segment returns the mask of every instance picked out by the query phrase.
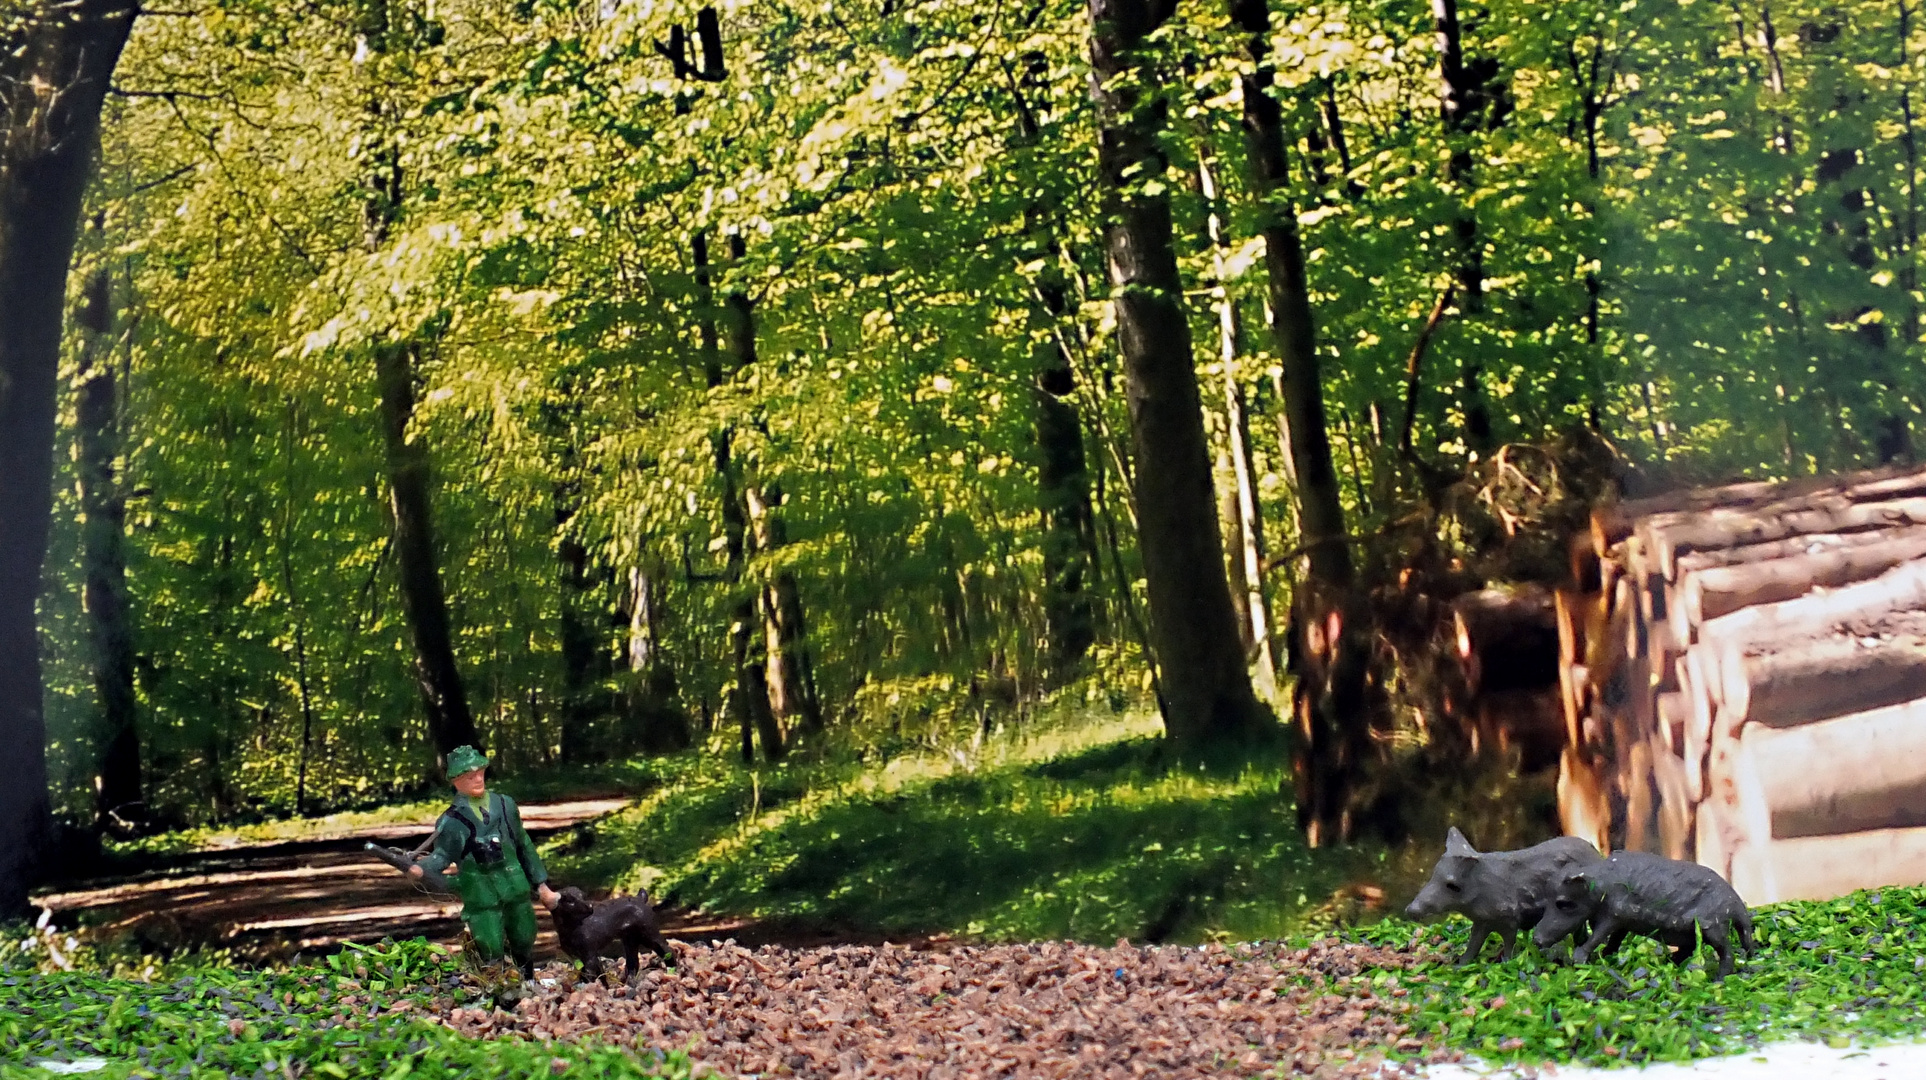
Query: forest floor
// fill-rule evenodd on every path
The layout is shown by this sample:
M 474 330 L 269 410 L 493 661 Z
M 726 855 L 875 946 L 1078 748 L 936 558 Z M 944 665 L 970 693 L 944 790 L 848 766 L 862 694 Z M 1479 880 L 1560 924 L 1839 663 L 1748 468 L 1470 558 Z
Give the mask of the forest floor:
M 92 926 L 91 938 L 190 949 L 160 969 L 98 956 L 105 979 L 36 959 L 41 975 L 8 979 L 13 934 L 0 934 L 0 1080 L 8 1080 L 9 1007 L 55 1036 L 10 1043 L 41 1058 L 101 1054 L 115 1080 L 172 1053 L 226 1055 L 242 1075 L 300 1060 L 335 1078 L 371 1076 L 372 1040 L 419 1061 L 414 1080 L 430 1080 L 420 1046 L 439 1045 L 450 1077 L 479 1061 L 527 1061 L 522 1075 L 621 1077 L 711 1075 L 941 1077 L 1361 1075 L 1474 1056 L 1527 1076 L 1543 1061 L 1612 1065 L 1775 1053 L 1775 1040 L 1816 1040 L 1830 1049 L 1919 1035 L 1922 890 L 1893 890 L 1757 911 L 1763 954 L 1722 984 L 1664 962 L 1654 942 L 1632 942 L 1617 962 L 1564 968 L 1535 954 L 1456 969 L 1440 962 L 1464 943 L 1462 919 L 1428 929 L 1390 918 L 1414 871 L 1408 853 L 1305 850 L 1291 819 L 1280 760 L 1173 760 L 1140 717 L 1113 716 L 882 760 L 795 759 L 751 770 L 713 753 L 635 764 L 620 786 L 554 800 L 552 787 L 507 777 L 556 881 L 666 896 L 665 926 L 682 951 L 674 970 L 648 958 L 635 987 L 581 982 L 570 962 L 549 958 L 534 993 L 504 1010 L 420 939 L 455 940 L 455 905 L 418 893 L 358 847 L 364 838 L 406 846 L 425 835 L 439 803 L 146 843 L 140 873 L 42 896 L 63 927 Z M 126 1026 L 134 1008 L 179 1016 L 176 1027 Z M 238 964 L 247 954 L 283 958 L 306 951 L 294 966 Z M 601 1044 L 645 1050 L 640 1058 L 596 1059 Z M 103 1011 L 118 1043 L 85 1032 Z M 317 956 L 341 942 L 398 941 Z M 195 944 L 229 950 L 194 957 Z

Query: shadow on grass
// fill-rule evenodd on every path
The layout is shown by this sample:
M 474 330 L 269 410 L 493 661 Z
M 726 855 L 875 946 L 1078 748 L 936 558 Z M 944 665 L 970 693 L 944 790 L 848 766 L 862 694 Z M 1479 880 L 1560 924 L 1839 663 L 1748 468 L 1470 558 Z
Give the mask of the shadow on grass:
M 1344 883 L 1371 868 L 1372 854 L 1355 850 L 1309 851 L 1295 826 L 1282 752 L 1235 747 L 1182 758 L 1157 738 L 1127 737 L 1068 750 L 1044 760 L 1022 760 L 912 780 L 884 791 L 860 785 L 861 770 L 824 765 L 688 777 L 603 831 L 597 850 L 563 856 L 554 864 L 562 874 L 652 888 L 660 898 L 718 913 L 861 927 L 906 934 L 942 932 L 992 939 L 1195 940 L 1219 931 L 1245 937 L 1285 936 Z M 782 796 L 783 811 L 767 811 L 772 792 Z

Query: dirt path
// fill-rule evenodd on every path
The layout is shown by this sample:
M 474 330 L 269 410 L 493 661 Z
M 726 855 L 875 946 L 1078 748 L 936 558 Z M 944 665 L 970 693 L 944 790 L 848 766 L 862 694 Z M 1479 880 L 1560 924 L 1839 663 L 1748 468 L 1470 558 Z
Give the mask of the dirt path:
M 1379 1062 L 1391 1051 L 1436 1062 L 1460 1056 L 1424 1039 L 1408 1021 L 1416 1004 L 1398 981 L 1331 994 L 1315 976 L 1349 976 L 1372 968 L 1399 972 L 1436 957 L 1403 950 L 1327 942 L 1301 949 L 1259 945 L 1184 947 L 1047 943 L 932 949 L 856 946 L 808 949 L 686 944 L 676 971 L 647 960 L 634 987 L 582 982 L 563 964 L 542 971 L 549 986 L 508 1012 L 471 1006 L 437 1010 L 436 1020 L 474 1037 L 513 1035 L 545 1040 L 595 1037 L 641 1048 L 686 1048 L 702 1077 L 742 1078 L 790 1076 L 813 1080 L 1059 1080 L 1070 1077 L 1110 1080 L 1238 1080 L 1258 1075 L 1342 1077 L 1380 1076 Z
M 258 960 L 327 951 L 344 943 L 421 936 L 451 945 L 460 937 L 459 901 L 423 892 L 361 849 L 365 841 L 412 847 L 433 827 L 432 817 L 415 823 L 322 834 L 297 840 L 203 851 L 157 860 L 160 866 L 119 877 L 74 884 L 34 897 L 36 905 L 53 911 L 57 927 L 84 928 L 106 940 L 129 935 L 149 948 L 221 947 Z M 850 937 L 829 930 L 716 919 L 669 909 L 662 911 L 665 933 L 682 939 L 733 938 L 747 942 L 813 944 Z M 524 805 L 521 809 L 525 826 L 537 842 L 630 805 L 627 799 L 613 798 Z M 552 925 L 542 916 L 537 956 L 546 959 L 556 954 Z

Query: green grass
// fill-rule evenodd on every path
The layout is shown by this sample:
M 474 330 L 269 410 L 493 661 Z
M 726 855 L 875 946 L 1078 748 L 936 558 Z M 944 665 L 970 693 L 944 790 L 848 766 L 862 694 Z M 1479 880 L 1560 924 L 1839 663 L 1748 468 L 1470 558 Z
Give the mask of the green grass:
M 1554 1060 L 1599 1064 L 1691 1059 L 1741 1051 L 1771 1040 L 1817 1040 L 1835 1046 L 1918 1037 L 1922 1030 L 1922 969 L 1926 969 L 1919 915 L 1926 902 L 1926 888 L 1888 888 L 1826 902 L 1784 903 L 1754 910 L 1760 953 L 1721 983 L 1710 982 L 1704 964 L 1717 962 L 1708 948 L 1682 971 L 1667 961 L 1656 941 L 1629 938 L 1618 956 L 1577 967 L 1552 965 L 1531 947 L 1509 962 L 1480 961 L 1461 969 L 1438 963 L 1402 980 L 1422 1007 L 1410 1019 L 1414 1029 L 1494 1062 Z M 1350 932 L 1361 940 L 1398 945 L 1424 940 L 1457 954 L 1465 944 L 1469 923 L 1458 917 L 1441 927 L 1423 928 L 1397 919 Z M 1392 973 L 1371 971 L 1334 987 L 1339 993 L 1362 984 L 1386 985 Z
M 544 1044 L 522 1039 L 473 1040 L 417 1018 L 423 1010 L 439 1010 L 478 997 L 447 952 L 420 941 L 345 950 L 319 965 L 242 971 L 198 958 L 147 972 L 150 977 L 38 970 L 17 946 L 0 954 L 0 1079 L 51 1077 L 55 1073 L 29 1062 L 103 1058 L 106 1066 L 86 1076 L 114 1080 L 133 1078 L 241 1076 L 442 1080 L 487 1075 L 603 1080 L 656 1077 L 678 1080 L 690 1076 L 686 1056 L 645 1054 L 597 1042 Z M 22 931 L 9 928 L 5 939 L 18 944 Z
M 1283 790 L 1289 768 L 1280 749 L 1183 762 L 1169 755 L 1152 716 L 1075 719 L 989 740 L 980 746 L 867 763 L 854 760 L 785 763 L 752 771 L 715 757 L 659 763 L 655 791 L 632 808 L 597 824 L 595 845 L 583 852 L 560 840 L 545 855 L 556 880 L 649 889 L 652 895 L 712 912 L 908 933 L 937 931 L 994 940 L 1065 938 L 1086 941 L 1285 936 L 1325 910 L 1335 889 L 1377 866 L 1373 854 L 1307 850 Z

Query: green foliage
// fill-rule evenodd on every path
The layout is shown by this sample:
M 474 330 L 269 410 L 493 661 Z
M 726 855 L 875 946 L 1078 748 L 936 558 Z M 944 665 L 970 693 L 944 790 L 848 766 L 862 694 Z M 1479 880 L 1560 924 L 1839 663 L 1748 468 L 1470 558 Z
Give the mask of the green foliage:
M 390 24 L 371 40 L 361 7 L 221 0 L 202 19 L 142 18 L 116 78 L 76 281 L 108 267 L 121 290 L 130 558 L 149 804 L 170 825 L 372 804 L 433 781 L 395 573 L 371 349 L 400 341 L 420 350 L 414 427 L 433 460 L 435 529 L 463 674 L 485 739 L 508 771 L 556 766 L 565 723 L 586 725 L 588 756 L 618 759 L 646 741 L 639 699 L 667 671 L 705 749 L 728 754 L 735 612 L 785 574 L 798 585 L 818 691 L 845 732 L 903 699 L 949 703 L 845 739 L 944 739 L 984 721 L 964 692 L 977 676 L 1014 686 L 1026 706 L 1075 673 L 1050 670 L 1036 380 L 1060 347 L 1070 361 L 1094 512 L 1085 536 L 1102 669 L 1128 695 L 1145 682 L 1130 615 L 1142 602 L 1131 517 L 1128 415 L 1101 252 L 1084 4 L 739 5 L 722 12 L 722 77 L 683 78 L 662 51 L 700 5 L 463 0 L 378 4 Z M 1275 12 L 1273 52 L 1292 169 L 1276 205 L 1261 205 L 1242 181 L 1241 34 L 1214 4 L 1185 5 L 1153 43 L 1171 171 L 1142 179 L 1170 191 L 1194 342 L 1216 341 L 1219 297 L 1244 314 L 1231 374 L 1247 391 L 1259 494 L 1273 555 L 1296 545 L 1257 225 L 1287 202 L 1301 224 L 1348 518 L 1362 535 L 1408 516 L 1413 468 L 1398 452 L 1410 355 L 1474 224 L 1485 278 L 1480 305 L 1449 307 L 1417 377 L 1412 447 L 1429 463 L 1470 468 L 1462 373 L 1476 364 L 1502 441 L 1533 442 L 1593 422 L 1632 460 L 1674 478 L 1812 472 L 1902 455 L 1922 398 L 1916 123 L 1926 28 L 1899 0 L 1792 1 L 1765 7 L 1665 0 L 1495 1 L 1465 7 L 1465 54 L 1490 71 L 1483 125 L 1449 138 L 1438 120 L 1435 29 L 1426 6 L 1357 1 Z M 85 817 L 97 751 L 70 452 L 44 610 L 55 774 L 64 811 Z M 729 492 L 776 488 L 786 537 L 732 563 Z M 1220 281 L 1195 167 L 1213 161 L 1231 244 Z M 1206 410 L 1221 412 L 1222 359 L 1199 345 Z M 584 627 L 595 661 L 585 674 L 564 653 L 570 627 Z M 372 219 L 389 155 L 404 180 Z M 731 344 L 749 311 L 755 358 Z M 644 626 L 653 669 L 631 671 Z M 654 605 L 636 618 L 641 577 Z
M 688 1061 L 679 1053 L 642 1053 L 599 1043 L 539 1044 L 520 1039 L 475 1040 L 421 1019 L 432 1010 L 473 996 L 445 949 L 419 940 L 345 949 L 319 964 L 270 970 L 240 970 L 202 958 L 176 962 L 144 979 L 76 970 L 48 974 L 19 966 L 16 956 L 0 955 L 0 1076 L 43 1077 L 49 1072 L 20 1062 L 101 1057 L 108 1064 L 94 1075 L 116 1080 L 174 1075 L 316 1075 L 336 1078 L 459 1077 L 478 1073 L 591 1078 L 688 1077 Z
M 1768 1040 L 1815 1039 L 1837 1047 L 1917 1035 L 1921 992 L 1918 911 L 1926 890 L 1891 888 L 1830 901 L 1774 904 L 1753 912 L 1760 953 L 1721 983 L 1709 982 L 1706 967 L 1716 965 L 1708 948 L 1682 970 L 1672 965 L 1663 946 L 1646 938 L 1629 938 L 1617 957 L 1577 967 L 1551 964 L 1532 947 L 1510 962 L 1478 962 L 1461 969 L 1437 962 L 1401 982 L 1420 1009 L 1410 1018 L 1415 1029 L 1438 1032 L 1452 1045 L 1495 1062 L 1554 1059 L 1597 1064 L 1689 1059 L 1736 1052 Z M 1394 918 L 1354 932 L 1364 940 L 1387 945 L 1422 944 L 1454 954 L 1464 947 L 1469 923 L 1458 917 L 1429 931 Z M 1398 980 L 1391 972 L 1358 975 L 1352 982 L 1381 989 Z

